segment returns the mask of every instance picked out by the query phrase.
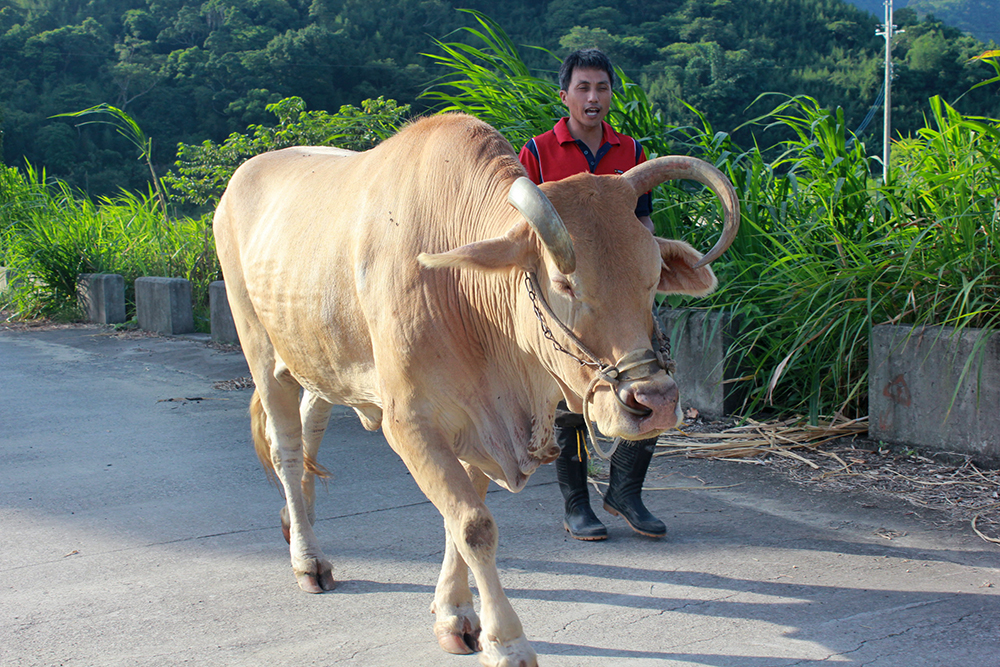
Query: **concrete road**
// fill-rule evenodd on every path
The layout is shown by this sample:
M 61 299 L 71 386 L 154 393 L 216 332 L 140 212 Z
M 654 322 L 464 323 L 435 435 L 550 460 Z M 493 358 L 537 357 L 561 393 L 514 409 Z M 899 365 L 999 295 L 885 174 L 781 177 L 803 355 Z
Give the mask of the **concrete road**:
M 319 495 L 317 533 L 335 567 L 338 588 L 324 595 L 308 595 L 297 589 L 279 529 L 280 495 L 266 480 L 249 445 L 248 391 L 216 391 L 213 383 L 247 374 L 243 358 L 186 338 L 117 339 L 97 328 L 0 333 L 0 666 L 336 665 L 473 667 L 477 657 L 444 655 L 433 640 L 429 610 L 443 548 L 443 523 L 378 433 L 366 433 L 350 412 L 336 411 L 319 459 L 335 476 Z M 552 466 L 544 466 L 520 495 L 494 489 L 488 500 L 502 531 L 498 563 L 505 586 L 543 665 L 786 667 L 824 663 L 889 667 L 1000 666 L 1000 549 L 961 529 L 942 530 L 907 506 L 841 494 L 804 490 L 759 466 L 656 458 L 648 483 L 675 489 L 646 492 L 647 505 L 669 525 L 667 540 L 635 537 L 620 519 L 607 516 L 610 540 L 591 544 L 568 539 L 561 527 L 561 502 Z

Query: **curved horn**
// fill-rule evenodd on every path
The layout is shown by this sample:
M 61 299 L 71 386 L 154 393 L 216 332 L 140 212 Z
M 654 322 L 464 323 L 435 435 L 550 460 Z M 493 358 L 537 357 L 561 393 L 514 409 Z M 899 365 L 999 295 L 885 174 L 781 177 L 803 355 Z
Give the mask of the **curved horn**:
M 525 177 L 518 177 L 511 186 L 508 195 L 508 202 L 519 211 L 540 238 L 562 274 L 572 274 L 575 270 L 575 254 L 572 241 L 559 215 L 547 197 L 531 180 Z
M 640 164 L 626 172 L 623 176 L 632 186 L 638 197 L 649 191 L 656 186 L 668 180 L 683 179 L 695 180 L 709 187 L 721 201 L 724 212 L 724 228 L 722 234 L 714 247 L 691 268 L 703 267 L 718 258 L 731 244 L 735 238 L 740 224 L 740 211 L 739 202 L 734 188 L 728 178 L 720 171 L 708 162 L 695 158 L 683 156 L 663 156 Z

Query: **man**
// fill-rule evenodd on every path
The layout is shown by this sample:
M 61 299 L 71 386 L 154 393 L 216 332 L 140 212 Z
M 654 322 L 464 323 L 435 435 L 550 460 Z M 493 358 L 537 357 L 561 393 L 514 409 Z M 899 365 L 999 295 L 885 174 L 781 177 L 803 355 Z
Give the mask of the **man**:
M 519 158 L 533 182 L 555 181 L 583 171 L 599 174 L 620 174 L 646 160 L 641 144 L 631 137 L 616 132 L 604 120 L 610 109 L 614 79 L 613 67 L 608 57 L 596 48 L 573 52 L 564 61 L 559 71 L 560 98 L 570 115 L 559 120 L 553 129 L 530 140 L 521 150 Z M 586 429 L 582 416 L 568 411 L 561 402 L 555 418 L 555 437 L 562 450 L 556 462 L 557 476 L 565 503 L 564 528 L 576 539 L 591 541 L 607 539 L 607 530 L 590 507 L 587 478 Z M 666 533 L 665 525 L 649 512 L 641 500 L 641 489 L 652 455 L 656 439 L 635 442 L 620 440 L 611 460 L 609 487 L 604 499 L 604 508 L 615 515 L 621 515 L 635 532 L 652 537 L 663 537 Z M 651 195 L 647 193 L 639 198 L 635 213 L 638 220 L 653 233 Z

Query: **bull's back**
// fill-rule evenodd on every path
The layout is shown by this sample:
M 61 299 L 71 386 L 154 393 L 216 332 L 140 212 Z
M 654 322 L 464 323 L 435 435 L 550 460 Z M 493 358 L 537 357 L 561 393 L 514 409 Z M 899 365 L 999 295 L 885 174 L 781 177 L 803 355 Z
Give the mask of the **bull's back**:
M 294 148 L 258 156 L 237 170 L 216 215 L 217 241 L 227 281 L 232 273 L 241 274 L 247 301 L 266 330 L 271 344 L 304 385 L 335 403 L 378 399 L 381 383 L 375 367 L 375 359 L 414 380 L 432 350 L 445 345 L 461 306 L 451 271 L 423 271 L 416 260 L 420 252 L 440 252 L 505 232 L 516 212 L 504 203 L 509 183 L 523 172 L 510 146 L 491 128 L 469 117 L 435 117 L 420 121 L 369 152 L 352 153 L 335 149 Z

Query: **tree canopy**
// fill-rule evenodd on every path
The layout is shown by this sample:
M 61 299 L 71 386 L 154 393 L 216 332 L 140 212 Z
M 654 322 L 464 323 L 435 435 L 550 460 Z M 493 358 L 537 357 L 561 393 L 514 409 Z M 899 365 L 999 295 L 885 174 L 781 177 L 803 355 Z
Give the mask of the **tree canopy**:
M 28 161 L 95 195 L 144 186 L 149 172 L 134 147 L 111 128 L 53 116 L 105 104 L 128 112 L 152 140 L 152 160 L 162 167 L 175 161 L 179 143 L 222 142 L 233 133 L 274 121 L 267 106 L 297 96 L 309 110 L 332 110 L 384 96 L 423 113 L 429 104 L 419 94 L 446 73 L 424 54 L 471 20 L 447 0 L 21 0 L 0 0 L 0 116 L 4 162 L 15 166 Z M 538 46 L 545 50 L 523 48 L 525 59 L 537 76 L 552 78 L 560 56 L 577 47 L 596 45 L 606 50 L 672 123 L 692 122 L 691 105 L 719 129 L 731 131 L 766 110 L 752 103 L 762 93 L 807 94 L 832 107 L 843 107 L 849 123 L 858 124 L 876 100 L 881 82 L 881 40 L 874 35 L 872 15 L 841 0 L 719 0 L 512 0 L 502 3 L 468 0 L 460 5 L 489 13 L 519 45 Z M 893 93 L 895 126 L 904 135 L 921 124 L 927 99 L 936 93 L 952 102 L 991 73 L 980 63 L 969 60 L 986 46 L 959 30 L 910 9 L 898 12 L 896 22 L 906 28 L 895 48 L 898 77 Z M 983 88 L 963 97 L 957 105 L 963 112 L 997 116 L 1000 106 L 995 96 Z
M 978 39 L 984 41 L 1000 42 L 1000 13 L 994 0 L 894 0 L 894 9 L 898 11 L 905 8 L 915 11 L 922 17 L 930 15 L 946 23 L 969 33 Z M 881 19 L 884 15 L 884 0 L 848 0 L 854 5 L 872 13 Z

